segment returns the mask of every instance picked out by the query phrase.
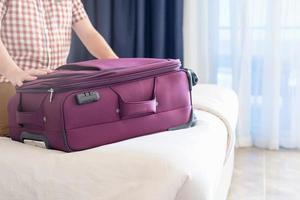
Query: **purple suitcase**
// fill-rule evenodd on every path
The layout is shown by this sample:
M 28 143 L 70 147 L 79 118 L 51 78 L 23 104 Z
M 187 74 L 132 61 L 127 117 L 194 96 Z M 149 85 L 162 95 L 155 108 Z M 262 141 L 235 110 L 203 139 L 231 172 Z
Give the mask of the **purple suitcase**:
M 13 140 L 23 142 L 27 139 L 45 142 L 47 148 L 55 149 L 69 152 L 87 149 L 132 138 L 162 131 L 188 127 L 194 125 L 194 119 L 191 98 L 191 87 L 197 83 L 197 76 L 189 70 L 182 69 L 179 60 L 165 59 L 130 58 L 122 59 L 94 60 L 64 65 L 58 68 L 54 73 L 41 77 L 37 80 L 25 83 L 22 87 L 17 88 L 17 93 L 10 101 L 8 106 L 10 133 Z

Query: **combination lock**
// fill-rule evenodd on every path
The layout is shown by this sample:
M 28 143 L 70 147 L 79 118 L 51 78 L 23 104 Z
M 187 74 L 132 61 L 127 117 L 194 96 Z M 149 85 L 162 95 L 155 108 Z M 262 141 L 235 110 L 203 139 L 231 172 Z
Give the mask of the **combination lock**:
M 90 91 L 92 92 L 86 92 L 78 94 L 76 94 L 75 98 L 78 105 L 89 104 L 87 103 L 97 102 L 100 98 L 100 97 L 99 93 L 95 91 Z

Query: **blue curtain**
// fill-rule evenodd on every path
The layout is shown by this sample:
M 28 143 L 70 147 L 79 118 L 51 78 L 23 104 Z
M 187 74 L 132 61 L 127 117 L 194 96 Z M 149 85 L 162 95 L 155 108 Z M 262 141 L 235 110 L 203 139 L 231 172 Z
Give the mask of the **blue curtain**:
M 90 19 L 96 28 L 108 42 L 119 57 L 146 57 L 169 58 L 183 58 L 183 32 L 182 28 L 183 22 L 183 0 L 91 0 L 83 2 Z M 76 61 L 90 59 L 92 57 L 82 45 L 76 36 L 74 36 L 70 53 L 69 61 Z

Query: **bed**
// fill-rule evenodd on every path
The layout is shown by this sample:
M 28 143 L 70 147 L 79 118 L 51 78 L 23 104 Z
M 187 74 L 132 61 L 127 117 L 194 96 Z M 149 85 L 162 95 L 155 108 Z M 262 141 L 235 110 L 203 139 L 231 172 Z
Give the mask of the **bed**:
M 233 169 L 234 151 L 234 132 L 237 120 L 238 106 L 237 98 L 234 92 L 228 89 L 213 85 L 200 84 L 193 90 L 193 99 L 196 115 L 198 119 L 196 126 L 192 128 L 160 133 L 137 138 L 101 147 L 74 153 L 68 153 L 52 150 L 48 150 L 32 145 L 28 145 L 12 141 L 8 138 L 0 138 L 0 149 L 1 153 L 0 164 L 0 200 L 64 200 L 68 199 L 77 200 L 213 200 L 225 200 L 229 189 Z

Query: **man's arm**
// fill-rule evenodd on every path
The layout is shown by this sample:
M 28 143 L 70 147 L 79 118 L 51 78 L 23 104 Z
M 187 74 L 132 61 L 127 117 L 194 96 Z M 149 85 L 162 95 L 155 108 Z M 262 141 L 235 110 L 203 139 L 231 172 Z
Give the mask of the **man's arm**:
M 44 75 L 52 71 L 50 70 L 36 70 L 34 69 L 26 71 L 26 72 L 19 68 L 15 63 L 7 51 L 0 38 L 0 61 L 1 59 L 0 68 L 0 74 L 4 75 L 13 85 L 21 86 L 23 83 L 23 81 L 29 81 L 34 80 L 40 75 Z
M 105 40 L 100 34 L 93 26 L 88 18 L 87 17 L 77 22 L 73 25 L 73 29 L 76 33 L 85 46 L 93 56 L 100 59 L 101 58 L 118 58 L 118 57 L 111 48 Z
M 5 76 L 13 85 L 16 85 L 21 86 L 23 83 L 23 81 L 27 81 L 34 80 L 38 77 L 35 76 L 47 74 L 47 73 L 52 71 L 48 70 L 29 70 L 25 72 L 18 67 L 9 54 L 0 37 L 0 74 Z M 0 29 L 1 27 L 1 23 L 5 13 L 4 10 L 5 10 L 6 0 L 0 0 Z

